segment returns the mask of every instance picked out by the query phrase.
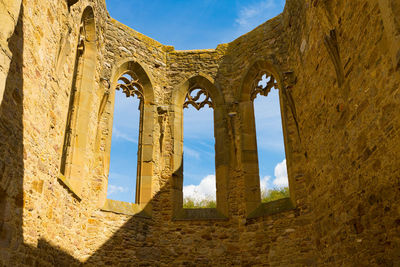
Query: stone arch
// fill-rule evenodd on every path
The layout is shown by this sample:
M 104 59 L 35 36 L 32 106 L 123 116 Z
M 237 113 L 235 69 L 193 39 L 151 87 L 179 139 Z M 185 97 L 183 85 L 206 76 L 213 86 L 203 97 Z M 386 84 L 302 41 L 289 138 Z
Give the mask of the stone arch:
M 223 96 L 221 92 L 214 84 L 214 80 L 210 77 L 204 74 L 200 74 L 191 77 L 184 82 L 179 85 L 172 95 L 173 104 L 181 106 L 185 100 L 186 94 L 191 87 L 196 86 L 200 88 L 206 88 L 209 92 L 213 101 L 217 104 L 215 105 L 220 106 L 224 104 L 224 100 Z
M 240 160 L 241 168 L 244 172 L 244 176 L 246 211 L 247 215 L 251 217 L 255 213 L 259 214 L 262 209 L 261 200 L 258 156 L 257 149 L 257 143 L 255 125 L 255 118 L 252 94 L 255 85 L 255 81 L 264 74 L 274 77 L 275 82 L 274 86 L 279 91 L 279 95 L 282 125 L 289 183 L 291 198 L 284 204 L 284 208 L 291 207 L 294 202 L 294 182 L 292 174 L 292 144 L 294 139 L 298 136 L 292 133 L 297 133 L 296 122 L 291 112 L 287 112 L 291 109 L 291 103 L 286 91 L 285 84 L 282 83 L 284 74 L 276 67 L 265 60 L 257 60 L 252 64 L 243 77 L 241 86 L 237 92 L 236 98 L 240 104 L 238 106 L 241 123 L 240 138 L 241 142 L 240 149 Z
M 214 84 L 214 80 L 206 75 L 201 74 L 190 77 L 178 86 L 172 95 L 173 125 L 174 146 L 173 161 L 172 193 L 173 199 L 174 218 L 195 219 L 200 216 L 204 217 L 213 218 L 228 215 L 228 184 L 229 156 L 229 145 L 227 144 L 228 136 L 225 117 L 226 113 L 226 108 L 222 92 Z M 200 88 L 208 91 L 213 104 L 215 148 L 216 195 L 217 201 L 217 209 L 206 216 L 199 213 L 188 215 L 183 208 L 183 108 L 187 94 L 191 88 Z
M 153 83 L 151 77 L 142 65 L 132 58 L 128 58 L 117 63 L 112 72 L 110 83 L 110 89 L 107 95 L 107 108 L 100 105 L 99 118 L 99 122 L 102 126 L 99 125 L 99 133 L 103 132 L 107 133 L 104 139 L 105 144 L 101 144 L 101 134 L 98 134 L 98 138 L 96 152 L 104 155 L 98 157 L 104 166 L 103 168 L 104 183 L 102 195 L 100 198 L 100 204 L 102 207 L 111 201 L 106 199 L 110 160 L 112 132 L 113 124 L 113 118 L 115 99 L 115 94 L 119 79 L 126 74 L 134 74 L 140 84 L 143 93 L 140 99 L 140 114 L 139 131 L 138 154 L 137 170 L 136 179 L 136 197 L 135 202 L 139 207 L 134 209 L 138 212 L 145 208 L 148 215 L 151 211 L 150 202 L 155 190 L 152 185 L 154 172 L 154 145 L 153 136 L 156 111 L 154 101 Z M 104 147 L 103 151 L 100 147 Z M 100 121 L 105 120 L 105 122 Z
M 60 170 L 60 178 L 80 199 L 85 180 L 81 177 L 88 177 L 89 168 L 88 167 L 89 163 L 86 156 L 90 137 L 87 133 L 89 128 L 90 115 L 92 107 L 93 98 L 95 91 L 95 77 L 96 65 L 97 47 L 96 28 L 94 11 L 91 6 L 87 6 L 84 10 L 82 14 L 76 51 L 76 56 L 72 82 L 72 87 L 70 95 L 69 106 L 66 124 Z
M 142 86 L 143 86 L 144 100 L 146 104 L 154 104 L 154 94 L 153 85 L 154 83 L 149 71 L 143 66 L 139 63 L 133 58 L 127 58 L 117 63 L 115 68 L 112 70 L 111 81 L 111 88 L 115 88 L 117 84 L 119 78 L 125 73 L 129 71 L 134 72 L 137 76 Z
M 258 75 L 263 72 L 264 73 L 268 73 L 274 76 L 278 84 L 278 88 L 282 88 L 281 81 L 282 79 L 280 75 L 281 73 L 276 67 L 271 64 L 266 60 L 256 60 L 251 66 L 244 75 L 242 80 L 241 85 L 236 93 L 236 98 L 240 101 L 248 101 L 252 90 L 252 85 L 255 79 L 257 79 Z

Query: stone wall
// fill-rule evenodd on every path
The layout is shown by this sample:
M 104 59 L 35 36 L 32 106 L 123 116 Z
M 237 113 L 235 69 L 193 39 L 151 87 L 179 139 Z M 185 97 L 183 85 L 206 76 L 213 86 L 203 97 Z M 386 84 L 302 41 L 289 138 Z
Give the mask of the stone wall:
M 1 257 L 0 265 L 34 265 L 57 264 L 68 260 L 72 261 L 89 253 L 85 248 L 84 237 L 80 232 L 86 230 L 85 226 L 90 212 L 84 215 L 94 204 L 86 188 L 82 195 L 83 200 L 79 202 L 58 180 L 66 121 L 79 31 L 83 10 L 89 5 L 93 6 L 96 16 L 96 26 L 99 40 L 96 61 L 102 62 L 104 46 L 103 35 L 106 26 L 103 18 L 108 16 L 103 1 L 82 1 L 68 8 L 67 1 L 22 1 L 16 26 L 8 43 L 12 55 L 9 72 L 5 81 L 4 97 L 1 103 L 1 143 L 0 184 L 2 196 L 0 230 Z M 93 98 L 93 119 L 97 114 L 95 110 L 99 101 L 97 92 L 103 90 L 98 81 L 95 92 L 90 92 Z M 96 80 L 99 81 L 102 65 L 97 63 Z M 89 129 L 97 129 L 93 125 Z M 90 136 L 96 134 L 89 131 Z M 91 124 L 96 122 L 92 119 Z
M 0 108 L 0 266 L 38 266 L 77 265 L 100 266 L 106 265 L 195 266 L 396 266 L 400 264 L 399 147 L 400 104 L 397 33 L 399 25 L 395 15 L 399 10 L 394 1 L 318 1 L 288 0 L 283 13 L 230 43 L 220 45 L 214 50 L 175 51 L 173 47 L 163 45 L 110 18 L 103 0 L 59 1 L 21 1 L 20 9 L 3 5 L 0 15 L 13 19 L 9 37 L 0 36 L 2 49 L 10 62 L 2 61 L 4 96 Z M 182 112 L 178 104 L 187 89 L 198 82 L 215 97 L 215 135 L 217 139 L 216 158 L 218 205 L 216 210 L 184 211 L 181 206 L 182 173 L 181 168 L 182 142 L 181 129 Z M 145 94 L 141 167 L 145 184 L 138 205 L 106 200 L 115 88 L 118 77 L 126 70 L 137 72 Z M 266 71 L 276 78 L 280 95 L 291 198 L 267 204 L 259 204 L 257 168 L 251 102 L 247 99 L 252 82 L 260 71 Z M 91 106 L 86 106 L 87 144 L 79 153 L 84 174 L 78 184 L 69 183 L 68 177 L 59 176 L 71 90 L 73 86 L 81 18 L 88 5 L 93 9 L 96 35 L 95 75 L 92 89 L 85 93 Z
M 319 256 L 318 262 L 322 264 L 344 266 L 395 266 L 399 264 L 399 175 L 398 161 L 399 149 L 399 117 L 394 110 L 399 110 L 399 71 L 394 66 L 390 52 L 391 40 L 385 33 L 385 19 L 392 19 L 380 11 L 379 1 L 338 1 L 330 3 L 322 1 L 315 1 L 307 6 L 301 30 L 294 28 L 291 41 L 303 46 L 294 45 L 290 48 L 293 65 L 298 81 L 293 91 L 304 150 L 307 154 L 306 163 L 307 191 L 313 216 L 311 237 Z M 286 18 L 294 25 L 298 25 L 295 16 Z
M 7 74 L 9 70 L 12 54 L 10 50 L 8 40 L 12 36 L 15 27 L 18 21 L 19 13 L 20 12 L 21 0 L 12 1 L 8 0 L 0 0 L 0 19 L 1 23 L 0 34 L 0 79 L 0 104 L 3 98 L 5 83 Z

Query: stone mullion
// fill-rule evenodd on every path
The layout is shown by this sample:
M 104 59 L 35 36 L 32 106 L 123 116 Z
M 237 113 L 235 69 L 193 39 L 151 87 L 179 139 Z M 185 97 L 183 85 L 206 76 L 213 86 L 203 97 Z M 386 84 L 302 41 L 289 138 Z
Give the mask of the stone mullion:
M 216 192 L 216 200 L 217 208 L 224 216 L 228 216 L 229 212 L 228 193 L 229 183 L 228 179 L 230 158 L 230 151 L 228 143 L 229 137 L 227 131 L 227 126 L 224 120 L 226 111 L 223 107 L 216 107 L 214 110 L 214 124 L 215 146 L 215 158 Z
M 177 215 L 182 208 L 183 204 L 183 150 L 183 108 L 176 104 L 173 107 L 173 129 L 174 137 L 173 135 L 174 143 L 174 150 L 172 155 L 173 159 L 173 170 L 171 183 L 173 210 L 174 215 Z
M 153 127 L 156 114 L 154 105 L 148 104 L 141 100 L 139 134 L 138 161 L 138 168 L 137 166 L 138 173 L 137 180 L 138 182 L 136 186 L 138 194 L 137 197 L 137 204 L 146 204 L 150 203 L 153 195 L 153 191 L 152 180 L 155 167 L 154 164 L 154 146 Z
M 246 207 L 246 214 L 249 214 L 259 206 L 261 202 L 261 198 L 259 176 L 257 146 L 254 111 L 253 102 L 249 100 L 250 101 L 242 102 L 239 105 L 241 124 L 241 160 L 244 176 L 244 191 Z

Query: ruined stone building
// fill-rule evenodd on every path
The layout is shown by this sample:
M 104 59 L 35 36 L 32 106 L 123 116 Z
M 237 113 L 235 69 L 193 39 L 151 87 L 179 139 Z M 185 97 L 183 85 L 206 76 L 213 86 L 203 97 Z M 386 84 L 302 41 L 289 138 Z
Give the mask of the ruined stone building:
M 111 18 L 108 14 L 104 0 L 0 0 L 0 266 L 381 266 L 400 266 L 400 2 L 396 0 L 287 0 L 284 12 L 230 43 L 218 45 L 215 49 L 179 51 L 143 35 Z M 183 106 L 189 103 L 200 108 L 206 104 L 212 106 L 214 118 L 217 205 L 216 209 L 183 209 L 182 139 Z M 279 91 L 290 191 L 290 198 L 261 204 L 253 104 L 254 96 L 267 95 L 272 86 Z M 106 198 L 115 94 L 117 88 L 128 96 L 140 98 L 140 128 L 136 204 L 110 200 Z M 256 86 L 264 73 L 270 78 L 267 87 Z M 205 98 L 202 102 L 189 93 L 198 88 Z

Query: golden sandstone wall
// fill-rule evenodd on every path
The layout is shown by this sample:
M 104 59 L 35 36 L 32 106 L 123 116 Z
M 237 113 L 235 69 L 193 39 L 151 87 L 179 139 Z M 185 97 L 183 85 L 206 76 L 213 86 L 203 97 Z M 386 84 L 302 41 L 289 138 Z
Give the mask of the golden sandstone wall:
M 219 45 L 216 49 L 192 51 L 176 51 L 126 27 L 108 16 L 104 1 L 0 1 L 1 43 L 0 133 L 0 266 L 101 266 L 105 265 L 142 266 L 394 266 L 400 265 L 400 193 L 399 189 L 400 63 L 400 10 L 396 0 L 347 1 L 287 0 L 284 13 L 228 44 Z M 196 84 L 204 86 L 214 96 L 218 206 L 216 210 L 191 211 L 181 210 L 181 109 L 179 105 L 186 90 Z M 138 205 L 106 200 L 108 169 L 115 87 L 118 76 L 128 69 L 137 73 L 144 87 L 145 111 L 142 145 L 142 199 Z M 251 103 L 247 97 L 259 71 L 268 71 L 278 80 L 291 195 L 291 199 L 260 206 L 257 184 L 257 170 Z M 79 99 L 75 108 L 76 128 L 71 169 L 80 175 L 67 177 L 59 175 L 72 88 L 77 88 Z

